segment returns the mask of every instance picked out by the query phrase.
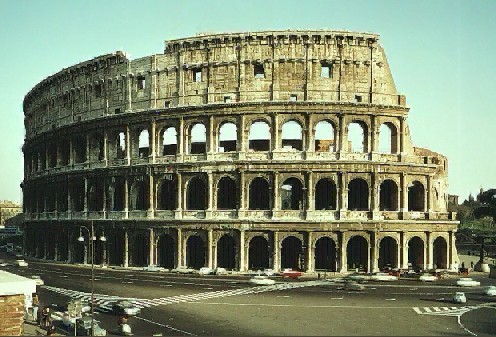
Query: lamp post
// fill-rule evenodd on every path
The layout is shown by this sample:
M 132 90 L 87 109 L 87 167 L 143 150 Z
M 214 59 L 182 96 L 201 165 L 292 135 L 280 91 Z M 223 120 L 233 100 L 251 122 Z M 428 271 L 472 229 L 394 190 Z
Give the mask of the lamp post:
M 91 336 L 94 336 L 94 268 L 95 242 L 97 239 L 94 232 L 94 225 L 92 220 L 90 229 L 84 226 L 80 226 L 80 230 L 83 229 L 87 231 L 88 233 L 91 257 Z M 78 241 L 80 242 L 84 242 L 84 237 L 81 232 L 80 238 L 79 236 Z M 105 242 L 107 238 L 103 235 L 98 239 L 103 242 Z

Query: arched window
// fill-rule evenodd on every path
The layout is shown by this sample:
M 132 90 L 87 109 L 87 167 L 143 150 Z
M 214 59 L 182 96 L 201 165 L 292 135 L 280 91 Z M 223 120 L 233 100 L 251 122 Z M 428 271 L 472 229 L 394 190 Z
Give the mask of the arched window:
M 163 152 L 162 152 L 164 156 L 169 155 L 175 155 L 177 152 L 177 132 L 175 128 L 173 127 L 169 127 L 164 131 L 162 136 L 163 138 Z
M 315 152 L 334 152 L 336 147 L 335 140 L 335 129 L 331 123 L 327 121 L 321 121 L 315 125 Z
M 408 210 L 411 211 L 417 211 L 421 212 L 424 211 L 424 186 L 418 181 L 414 181 L 409 185 L 408 190 Z
M 231 123 L 226 123 L 221 126 L 219 133 L 219 137 L 218 152 L 235 152 L 237 149 L 237 128 L 235 124 Z
M 300 180 L 296 178 L 290 178 L 285 180 L 280 190 L 281 200 L 281 210 L 303 210 L 303 200 L 304 202 L 303 193 L 303 188 L 302 184 Z
M 261 177 L 257 177 L 252 180 L 250 184 L 249 207 L 250 210 L 269 210 L 270 208 L 269 202 L 270 198 L 270 193 L 269 184 L 266 179 Z
M 298 122 L 294 121 L 287 121 L 282 127 L 282 142 L 281 140 L 282 149 L 291 151 L 293 149 L 301 151 L 303 150 L 302 133 L 302 127 Z
M 148 157 L 150 153 L 149 142 L 149 135 L 148 130 L 144 129 L 146 130 L 142 130 L 139 136 L 139 140 L 138 155 L 139 158 L 146 158 Z
M 368 272 L 368 244 L 365 238 L 361 236 L 357 235 L 349 239 L 347 247 L 347 264 L 348 270 L 358 269 L 359 271 L 363 271 Z
M 237 201 L 236 184 L 234 180 L 227 176 L 221 178 L 218 184 L 217 203 L 217 207 L 219 210 L 232 209 L 237 209 Z
M 383 181 L 380 186 L 380 200 L 379 209 L 382 211 L 398 211 L 398 189 L 396 183 L 392 180 L 388 179 Z
M 379 152 L 386 153 L 397 153 L 397 133 L 396 128 L 394 124 L 388 122 L 381 125 L 380 129 L 379 140 Z
M 256 121 L 251 124 L 250 128 L 249 137 L 248 136 L 249 142 L 249 150 L 256 151 L 270 151 L 270 140 L 271 138 L 269 125 L 263 121 Z
M 320 179 L 316 185 L 315 192 L 315 210 L 331 210 L 336 209 L 336 201 L 337 191 L 335 183 L 332 180 L 325 178 Z
M 351 210 L 364 211 L 369 209 L 368 203 L 368 199 L 369 193 L 368 186 L 366 181 L 360 178 L 356 178 L 351 181 L 348 185 L 348 209 Z
M 366 125 L 361 122 L 353 122 L 348 125 L 348 146 L 344 146 L 345 149 L 350 152 L 358 152 L 362 153 L 367 152 L 368 148 L 366 133 Z
M 190 149 L 189 153 L 192 154 L 199 154 L 206 153 L 206 129 L 204 125 L 200 123 L 197 123 L 192 126 L 190 130 Z
M 170 180 L 164 179 L 160 186 L 158 198 L 159 198 L 158 205 L 158 209 L 163 210 L 175 210 L 177 203 L 177 184 L 176 180 Z
M 188 184 L 187 191 L 187 203 L 186 208 L 189 210 L 203 210 L 207 209 L 207 194 L 206 183 L 202 178 L 197 176 L 197 177 L 192 178 Z
M 144 181 L 136 181 L 133 185 L 131 193 L 131 202 L 132 210 L 147 210 L 149 206 L 149 201 L 148 184 Z

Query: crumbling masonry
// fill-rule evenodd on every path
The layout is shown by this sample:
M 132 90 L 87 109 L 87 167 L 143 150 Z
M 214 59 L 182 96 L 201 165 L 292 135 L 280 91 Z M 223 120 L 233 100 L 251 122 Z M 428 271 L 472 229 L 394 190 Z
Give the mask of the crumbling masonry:
M 25 247 L 28 255 L 73 263 L 89 262 L 88 247 L 76 239 L 86 232 L 79 227 L 93 224 L 98 236 L 105 235 L 107 242 L 96 241 L 95 263 L 126 266 L 198 267 L 221 267 L 237 271 L 292 268 L 311 272 L 324 269 L 342 272 L 353 270 L 375 271 L 383 267 L 456 268 L 455 234 L 457 224 L 453 213 L 447 213 L 447 159 L 440 154 L 411 145 L 405 96 L 398 95 L 384 51 L 376 34 L 322 30 L 305 30 L 203 35 L 166 42 L 164 53 L 131 60 L 122 52 L 112 53 L 66 68 L 38 83 L 24 98 L 26 138 L 24 143 L 25 171 L 23 186 L 26 220 Z M 358 141 L 351 137 L 352 131 L 358 135 Z

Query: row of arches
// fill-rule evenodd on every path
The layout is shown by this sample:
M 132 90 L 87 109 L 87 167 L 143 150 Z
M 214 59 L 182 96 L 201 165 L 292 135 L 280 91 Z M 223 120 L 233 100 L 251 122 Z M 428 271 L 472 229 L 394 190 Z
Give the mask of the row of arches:
M 56 184 L 49 192 L 42 188 L 36 189 L 31 193 L 25 193 L 26 199 L 24 203 L 29 212 L 56 211 L 84 211 L 86 206 L 87 211 L 123 211 L 127 208 L 131 210 L 149 210 L 152 203 L 157 210 L 177 210 L 181 204 L 179 188 L 185 188 L 185 210 L 207 210 L 210 204 L 209 183 L 213 184 L 216 203 L 212 206 L 219 210 L 235 210 L 243 207 L 252 210 L 269 210 L 275 207 L 275 199 L 281 210 L 305 210 L 310 208 L 317 210 L 338 210 L 339 206 L 338 184 L 331 178 L 321 178 L 313 186 L 312 191 L 308 191 L 304 181 L 296 177 L 290 177 L 284 180 L 275 195 L 273 188 L 273 182 L 266 177 L 256 177 L 247 182 L 247 203 L 243 205 L 239 180 L 229 175 L 223 176 L 211 183 L 206 175 L 197 175 L 186 181 L 184 186 L 178 186 L 178 178 L 161 179 L 156 186 L 156 192 L 150 193 L 150 179 L 138 179 L 131 184 L 127 195 L 127 183 L 124 177 L 113 177 L 111 183 L 107 184 L 101 179 L 89 179 L 85 185 L 84 179 L 74 180 L 68 185 L 64 183 Z M 368 182 L 362 178 L 354 178 L 346 185 L 346 207 L 350 210 L 366 211 L 376 208 L 371 203 L 371 189 Z M 395 180 L 387 179 L 378 184 L 378 210 L 383 211 L 399 211 L 400 201 L 399 188 Z M 425 186 L 418 181 L 413 181 L 408 187 L 408 211 L 425 211 Z M 151 201 L 156 193 L 156 203 Z M 29 187 L 25 191 L 30 192 Z

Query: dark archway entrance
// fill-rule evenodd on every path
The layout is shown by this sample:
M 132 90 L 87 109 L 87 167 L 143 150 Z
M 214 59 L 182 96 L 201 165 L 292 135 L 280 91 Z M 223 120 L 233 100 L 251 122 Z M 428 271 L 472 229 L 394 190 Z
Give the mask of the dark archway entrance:
M 188 267 L 195 269 L 199 269 L 205 266 L 206 254 L 205 245 L 201 237 L 194 235 L 196 236 L 190 236 L 187 241 L 186 248 L 186 263 Z
M 143 233 L 136 233 L 132 242 L 131 253 L 132 251 L 130 262 L 130 266 L 144 266 L 148 265 L 149 251 L 149 241 L 147 236 Z
M 316 185 L 315 194 L 315 210 L 331 210 L 336 209 L 336 198 L 337 192 L 335 183 L 329 179 L 325 178 L 318 181 Z
M 177 182 L 174 180 L 169 180 L 165 179 L 160 186 L 159 195 L 158 209 L 163 210 L 175 210 L 177 203 Z
M 229 177 L 222 177 L 219 182 L 218 186 L 217 201 L 217 208 L 220 210 L 231 210 L 237 208 L 237 203 L 238 198 L 237 197 L 236 184 L 234 180 Z
M 321 269 L 329 271 L 337 271 L 336 264 L 336 246 L 335 241 L 328 237 L 322 237 L 316 242 L 315 251 L 315 269 L 317 270 Z
M 267 240 L 261 236 L 256 236 L 251 239 L 249 243 L 249 261 L 248 265 L 250 270 L 261 270 L 269 268 L 269 249 Z
M 304 256 L 302 254 L 302 245 L 301 240 L 293 236 L 289 236 L 282 241 L 281 256 L 281 269 L 290 268 L 296 270 L 302 270 Z
M 171 235 L 167 234 L 162 234 L 159 238 L 157 245 L 157 263 L 160 267 L 171 269 L 175 267 L 175 253 L 176 249 L 174 240 Z
M 443 269 L 447 269 L 447 245 L 446 241 L 443 237 L 439 237 L 434 240 L 433 245 L 433 267 L 436 268 Z
M 229 270 L 235 269 L 236 263 L 236 245 L 235 241 L 233 237 L 225 233 L 219 240 L 217 244 L 217 266 L 225 268 Z
M 280 190 L 281 200 L 281 209 L 286 210 L 299 210 L 303 209 L 303 188 L 302 184 L 300 180 L 296 178 L 290 178 L 285 180 Z
M 380 203 L 379 207 L 381 211 L 398 211 L 398 189 L 396 183 L 392 180 L 385 180 L 380 186 Z
M 107 247 L 107 260 L 109 265 L 121 266 L 123 265 L 124 251 L 124 233 L 120 230 L 109 230 L 106 235 L 107 239 L 106 243 Z
M 381 240 L 379 250 L 379 255 L 378 266 L 381 270 L 385 267 L 397 268 L 398 267 L 397 263 L 398 259 L 397 260 L 398 254 L 397 256 L 398 249 L 397 242 L 391 237 L 386 237 Z
M 367 240 L 363 237 L 358 235 L 353 237 L 348 241 L 347 250 L 347 266 L 348 270 L 358 269 L 359 271 L 363 271 L 368 272 L 368 245 Z
M 270 198 L 269 184 L 268 184 L 267 180 L 261 177 L 257 177 L 252 180 L 250 184 L 249 209 L 252 210 L 269 210 L 270 208 L 269 202 Z
M 424 244 L 421 238 L 416 236 L 412 238 L 411 238 L 408 243 L 408 264 L 414 269 L 423 269 L 424 267 Z
M 409 185 L 408 192 L 408 210 L 411 211 L 424 211 L 424 187 L 420 182 L 416 181 L 414 181 L 410 187 Z
M 361 178 L 357 178 L 352 180 L 348 185 L 348 209 L 358 211 L 364 211 L 369 209 L 368 204 L 368 198 L 369 194 L 367 182 Z
M 186 206 L 188 210 L 205 210 L 207 207 L 207 196 L 206 185 L 203 179 L 199 177 L 195 177 L 188 183 L 187 196 L 187 204 Z

